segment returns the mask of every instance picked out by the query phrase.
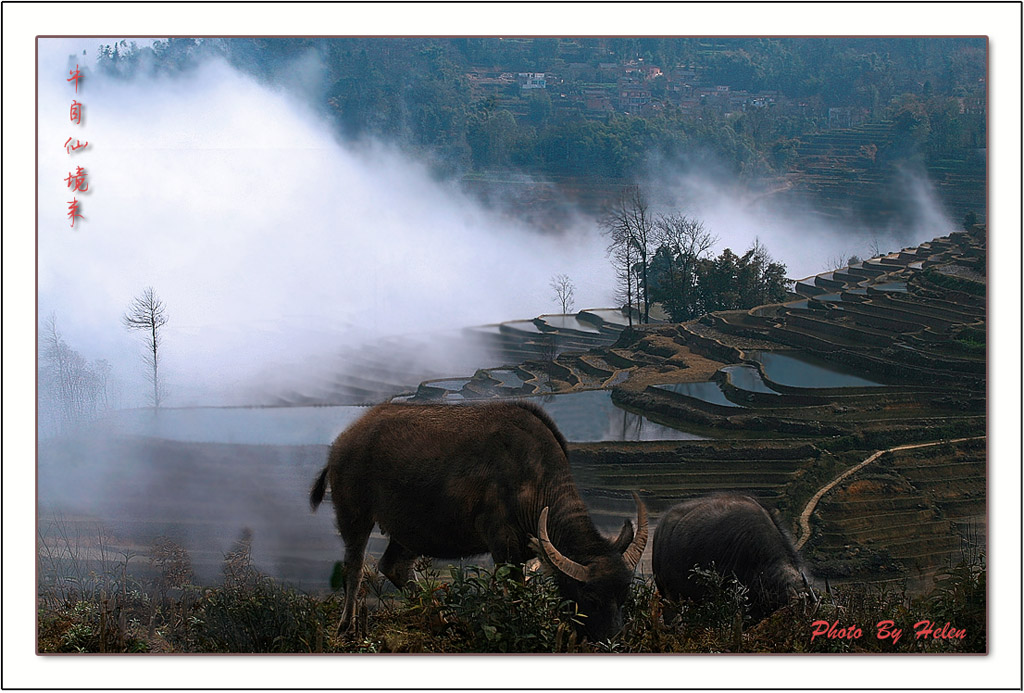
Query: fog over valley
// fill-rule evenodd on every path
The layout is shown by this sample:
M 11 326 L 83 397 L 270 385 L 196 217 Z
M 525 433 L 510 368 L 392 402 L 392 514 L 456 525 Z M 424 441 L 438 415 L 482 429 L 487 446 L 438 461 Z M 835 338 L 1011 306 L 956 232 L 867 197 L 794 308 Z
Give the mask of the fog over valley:
M 342 347 L 367 343 L 385 336 L 421 334 L 558 312 L 548 281 L 556 274 L 567 274 L 575 285 L 575 309 L 615 305 L 614 276 L 594 210 L 574 212 L 558 229 L 538 228 L 465 192 L 455 180 L 438 178 L 423 159 L 381 140 L 341 141 L 309 97 L 317 93 L 319 62 L 305 53 L 288 66 L 290 91 L 261 84 L 216 58 L 181 74 L 111 78 L 90 67 L 96 43 L 42 40 L 40 73 L 39 298 L 40 320 L 53 313 L 64 340 L 88 359 L 107 358 L 122 389 L 121 406 L 145 405 L 140 345 L 119 323 L 128 303 L 143 287 L 152 286 L 168 308 L 162 362 L 171 405 L 260 402 L 263 382 L 324 375 L 314 367 Z M 716 248 L 743 252 L 757 237 L 796 279 L 823 270 L 823 258 L 866 253 L 868 237 L 857 245 L 845 230 L 819 227 L 799 210 L 771 211 L 750 204 L 729 185 L 696 169 L 664 166 L 646 181 L 656 205 L 701 217 L 720 241 Z M 68 192 L 61 182 L 73 164 L 85 168 L 91 189 L 80 196 L 84 218 L 71 229 L 66 214 Z M 69 125 L 66 112 L 75 92 L 64 78 L 70 53 L 87 71 L 77 99 L 85 106 L 82 126 Z M 445 354 L 455 373 L 488 364 L 486 354 Z M 89 146 L 69 156 L 59 145 L 69 132 Z M 911 242 L 944 233 L 929 222 Z
M 168 381 L 202 383 L 194 399 L 177 395 L 177 403 L 215 404 L 264 364 L 309 362 L 334 348 L 384 336 L 449 329 L 537 315 L 552 311 L 549 277 L 562 272 L 574 277 L 578 306 L 610 304 L 612 279 L 597 229 L 585 220 L 555 236 L 490 212 L 450 183 L 433 179 L 425 166 L 384 143 L 345 147 L 312 112 L 283 93 L 264 88 L 221 63 L 210 63 L 194 73 L 151 81 L 85 80 L 80 97 L 88 113 L 81 139 L 91 144 L 71 161 L 88 169 L 91 188 L 82 201 L 85 219 L 73 230 L 63 216 L 66 193 L 59 183 L 40 186 L 40 314 L 55 312 L 67 342 L 91 358 L 105 357 L 130 372 L 135 343 L 118 322 L 129 301 L 143 287 L 152 285 L 168 307 L 165 354 Z M 67 89 L 57 78 L 41 82 L 41 142 L 56 141 L 66 131 Z M 68 164 L 68 154 L 55 147 L 41 151 L 40 181 L 60 181 Z

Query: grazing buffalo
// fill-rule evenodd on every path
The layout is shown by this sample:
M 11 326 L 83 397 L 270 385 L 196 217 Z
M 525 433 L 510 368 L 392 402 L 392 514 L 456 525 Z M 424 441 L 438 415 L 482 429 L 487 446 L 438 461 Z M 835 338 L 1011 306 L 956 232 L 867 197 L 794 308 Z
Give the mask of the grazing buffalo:
M 375 522 L 390 540 L 378 568 L 398 588 L 408 583 L 412 564 L 418 556 L 453 559 L 490 552 L 495 562 L 521 564 L 531 557 L 531 545 L 553 570 L 561 595 L 578 603 L 589 638 L 602 640 L 621 628 L 621 607 L 628 594 L 632 572 L 640 559 L 648 538 L 646 509 L 638 497 L 638 530 L 627 520 L 615 542 L 604 538 L 595 527 L 574 484 L 568 462 L 566 441 L 544 410 L 525 401 L 476 405 L 385 404 L 375 407 L 336 438 L 326 467 L 316 480 L 309 498 L 314 511 L 322 501 L 329 480 L 338 528 L 345 544 L 346 590 L 341 629 L 351 628 L 367 540 Z
M 724 576 L 732 575 L 747 588 L 753 618 L 762 618 L 799 596 L 811 593 L 801 567 L 800 557 L 788 535 L 773 516 L 757 500 L 741 494 L 721 493 L 684 502 L 672 507 L 660 520 L 653 537 L 653 568 L 656 584 L 661 594 L 670 601 L 685 598 L 697 600 L 704 596 L 702 586 L 691 573 L 694 567 L 709 568 L 714 564 L 715 570 Z

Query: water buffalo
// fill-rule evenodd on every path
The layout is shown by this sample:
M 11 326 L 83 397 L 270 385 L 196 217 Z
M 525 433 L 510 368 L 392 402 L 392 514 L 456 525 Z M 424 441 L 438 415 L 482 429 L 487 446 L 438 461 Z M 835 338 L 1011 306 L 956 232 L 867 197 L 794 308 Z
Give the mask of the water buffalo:
M 741 494 L 720 493 L 676 504 L 661 519 L 653 536 L 653 570 L 658 591 L 670 601 L 685 598 L 697 600 L 704 596 L 703 586 L 690 573 L 695 566 L 707 569 L 713 563 L 716 571 L 725 576 L 733 575 L 749 590 L 750 612 L 754 618 L 764 617 L 800 595 L 811 594 L 801 567 L 800 557 L 788 535 L 775 518 L 757 500 Z
M 339 435 L 332 446 L 327 465 L 313 485 L 309 501 L 314 511 L 322 501 L 329 480 L 339 530 L 345 545 L 346 589 L 341 629 L 351 628 L 367 540 L 375 521 L 390 540 L 379 564 L 380 571 L 399 588 L 406 585 L 416 556 L 453 559 L 489 552 L 496 563 L 521 564 L 531 557 L 531 546 L 539 549 L 546 564 L 552 567 L 561 595 L 578 603 L 589 638 L 602 640 L 621 628 L 621 606 L 627 597 L 632 574 L 648 540 L 647 511 L 637 495 L 638 527 L 635 533 L 628 519 L 616 540 L 610 541 L 597 532 L 573 481 L 567 458 L 567 442 L 548 415 L 537 406 L 523 401 L 477 405 L 384 404 L 377 406 Z

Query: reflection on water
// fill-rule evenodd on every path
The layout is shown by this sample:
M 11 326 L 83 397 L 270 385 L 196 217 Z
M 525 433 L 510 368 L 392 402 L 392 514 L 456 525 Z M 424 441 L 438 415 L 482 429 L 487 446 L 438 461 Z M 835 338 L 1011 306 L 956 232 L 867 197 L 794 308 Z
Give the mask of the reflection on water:
M 654 423 L 641 416 L 617 407 L 611 400 L 611 392 L 607 390 L 596 390 L 531 399 L 540 404 L 547 410 L 563 433 L 571 442 L 680 440 L 698 440 L 704 437 Z
M 428 381 L 424 383 L 425 386 L 456 392 L 460 391 L 470 380 L 466 378 L 456 379 L 432 381 Z
M 770 381 L 785 386 L 801 388 L 883 387 L 885 384 L 864 378 L 842 365 L 828 362 L 797 351 L 779 352 L 747 351 L 747 357 L 762 364 L 766 378 Z
M 600 329 L 591 323 L 580 321 L 578 317 L 574 315 L 546 315 L 541 318 L 546 324 L 560 330 L 569 330 L 597 334 L 601 334 Z
M 107 432 L 119 435 L 138 435 L 177 441 L 246 444 L 290 445 L 330 444 L 339 433 L 368 410 L 367 406 L 321 406 L 315 407 L 247 408 L 205 408 L 119 411 L 98 424 Z M 703 439 L 702 437 L 660 425 L 617 407 L 611 400 L 611 391 L 600 390 L 535 398 L 551 415 L 567 439 L 574 442 L 673 440 Z
M 588 314 L 593 315 L 601 319 L 605 322 L 617 325 L 627 325 L 629 321 L 628 317 L 621 310 L 611 309 L 597 309 L 584 311 Z
M 735 365 L 724 367 L 722 371 L 728 374 L 733 385 L 738 388 L 746 391 L 767 394 L 779 394 L 765 383 L 756 367 L 747 364 Z
M 696 382 L 692 383 L 680 383 L 661 385 L 656 387 L 720 406 L 742 408 L 742 405 L 733 402 L 726 397 L 717 382 Z
M 524 382 L 514 371 L 508 370 L 488 370 L 487 373 L 490 377 L 496 380 L 500 383 L 500 387 L 512 389 L 516 389 L 521 388 L 524 384 Z
M 543 334 L 543 333 L 532 320 L 523 320 L 519 321 L 514 321 L 501 324 L 500 328 L 503 330 L 510 330 L 520 332 L 524 332 L 532 334 Z

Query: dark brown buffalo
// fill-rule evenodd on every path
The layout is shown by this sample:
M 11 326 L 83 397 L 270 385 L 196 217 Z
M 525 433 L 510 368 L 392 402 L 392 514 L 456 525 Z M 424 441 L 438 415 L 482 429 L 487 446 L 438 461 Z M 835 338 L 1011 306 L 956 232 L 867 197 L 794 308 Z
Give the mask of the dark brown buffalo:
M 638 496 L 638 531 L 627 520 L 614 543 L 603 537 L 592 523 L 571 476 L 565 439 L 545 412 L 533 404 L 516 402 L 478 405 L 428 405 L 386 404 L 375 407 L 341 434 L 332 445 L 327 465 L 312 487 L 310 502 L 314 510 L 321 504 L 329 480 L 339 530 L 345 544 L 346 590 L 341 628 L 352 625 L 365 548 L 375 522 L 390 539 L 378 568 L 395 586 L 405 587 L 416 556 L 454 559 L 489 552 L 496 563 L 521 564 L 532 556 L 531 543 L 542 551 L 564 597 L 574 600 L 586 616 L 586 635 L 600 640 L 616 632 L 621 625 L 621 607 L 627 596 L 633 570 L 640 559 L 648 537 L 646 511 Z
M 773 516 L 755 499 L 742 494 L 721 493 L 684 502 L 672 507 L 661 519 L 653 536 L 653 570 L 658 591 L 669 600 L 689 599 L 698 600 L 704 596 L 704 588 L 692 574 L 693 567 L 707 569 L 713 566 L 722 576 L 733 576 L 749 590 L 750 612 L 755 619 L 766 616 L 798 596 L 810 593 L 801 566 L 800 557 L 788 535 Z

